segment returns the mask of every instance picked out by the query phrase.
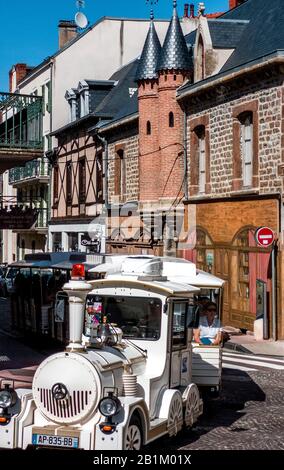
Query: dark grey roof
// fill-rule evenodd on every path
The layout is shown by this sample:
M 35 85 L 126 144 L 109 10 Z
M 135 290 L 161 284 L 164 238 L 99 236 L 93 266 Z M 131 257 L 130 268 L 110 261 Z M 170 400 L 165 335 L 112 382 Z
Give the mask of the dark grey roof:
M 249 23 L 242 36 L 234 52 L 224 66 L 222 72 L 239 66 L 242 64 L 246 64 L 258 58 L 261 58 L 278 50 L 284 49 L 284 9 L 283 0 L 248 0 L 244 4 L 222 16 L 222 18 L 239 19 L 248 19 Z
M 137 81 L 141 80 L 157 78 L 157 74 L 156 70 L 159 58 L 161 51 L 161 46 L 160 41 L 157 34 L 153 20 L 152 19 L 149 29 L 148 34 L 144 46 L 137 71 L 136 79 Z
M 114 74 L 110 79 L 117 81 L 117 84 L 100 104 L 95 111 L 97 115 L 110 116 L 111 120 L 117 120 L 138 112 L 138 92 L 136 80 L 136 77 L 139 61 L 138 59 L 125 66 Z
M 270 58 L 278 57 L 283 55 L 284 47 L 284 15 L 283 0 L 248 0 L 238 7 L 226 13 L 213 22 L 223 21 L 224 19 L 237 20 L 244 20 L 248 21 L 246 26 L 234 51 L 219 73 L 202 81 L 202 84 L 213 82 L 219 78 L 224 77 L 229 73 L 240 70 L 254 64 L 265 63 Z M 194 84 L 187 84 L 179 88 L 178 94 L 181 95 L 189 89 L 199 88 L 201 81 Z
M 208 20 L 208 24 L 211 37 L 212 41 L 213 48 L 230 49 L 235 48 L 238 44 L 244 32 L 248 25 L 248 20 L 241 20 L 221 19 L 217 20 Z
M 168 70 L 181 70 L 188 71 L 192 69 L 193 67 L 192 61 L 190 57 L 186 43 L 178 16 L 176 7 L 174 7 L 174 11 L 172 19 L 167 32 L 158 64 L 157 71 Z
M 195 44 L 196 37 L 197 33 L 197 29 L 196 29 L 185 36 L 186 44 L 189 46 L 194 46 Z
M 242 37 L 243 33 L 249 22 L 248 20 L 228 19 L 209 19 L 208 22 L 209 29 L 212 41 L 213 48 L 228 49 L 234 49 L 237 45 Z M 185 36 L 185 38 L 187 45 L 195 46 L 197 31 L 196 29 Z

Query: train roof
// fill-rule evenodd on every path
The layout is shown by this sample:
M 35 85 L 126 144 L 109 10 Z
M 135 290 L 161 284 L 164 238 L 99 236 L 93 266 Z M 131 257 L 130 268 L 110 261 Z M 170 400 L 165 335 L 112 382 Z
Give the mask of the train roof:
M 142 256 L 111 256 L 107 258 L 107 262 L 99 265 L 89 271 L 95 273 L 104 273 L 107 279 L 116 278 L 119 276 L 121 280 L 127 278 L 131 279 L 135 278 L 137 279 L 142 276 L 161 276 L 167 278 L 168 283 L 169 282 L 199 287 L 218 288 L 223 286 L 225 281 L 207 272 L 196 269 L 196 264 L 181 258 Z
M 192 293 L 197 293 L 200 291 L 197 287 L 191 286 L 188 284 L 177 283 L 166 280 L 143 279 L 136 279 L 126 276 L 124 277 L 120 276 L 114 277 L 107 279 L 92 281 L 88 281 L 92 286 L 93 290 L 103 288 L 112 288 L 123 287 L 147 291 L 163 295 L 179 297 L 190 297 Z

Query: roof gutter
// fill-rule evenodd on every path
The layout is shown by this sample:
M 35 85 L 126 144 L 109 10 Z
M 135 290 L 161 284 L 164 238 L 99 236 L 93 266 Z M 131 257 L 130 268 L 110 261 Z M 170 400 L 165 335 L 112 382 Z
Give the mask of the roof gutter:
M 98 133 L 103 133 L 107 131 L 112 130 L 120 126 L 127 124 L 136 120 L 139 118 L 139 113 L 135 113 L 127 117 L 108 124 L 100 129 L 98 129 Z
M 189 97 L 201 92 L 206 91 L 211 88 L 215 87 L 226 82 L 233 80 L 249 72 L 252 72 L 268 66 L 275 63 L 284 63 L 284 55 L 278 55 L 264 61 L 265 57 L 266 56 L 262 57 L 263 61 L 253 65 L 249 65 L 249 62 L 246 67 L 221 77 L 217 78 L 216 79 L 200 85 L 196 87 L 193 86 L 184 91 L 181 88 L 178 93 L 177 100 L 181 100 L 187 97 Z

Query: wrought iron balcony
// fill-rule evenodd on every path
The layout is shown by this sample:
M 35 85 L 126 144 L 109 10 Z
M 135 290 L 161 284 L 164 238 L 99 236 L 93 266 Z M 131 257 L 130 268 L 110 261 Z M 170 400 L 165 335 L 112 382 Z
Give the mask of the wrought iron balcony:
M 42 121 L 43 109 L 43 102 L 42 97 L 31 95 L 25 95 L 0 92 L 0 168 L 8 169 L 14 166 L 20 162 L 28 161 L 43 155 Z
M 28 232 L 36 231 L 47 232 L 49 211 L 47 202 L 42 198 L 32 198 L 12 196 L 0 196 L 0 211 L 1 215 L 0 220 L 0 229 L 10 229 L 15 232 L 30 231 Z
M 18 167 L 14 168 L 9 171 L 9 183 L 13 185 L 17 185 L 31 181 L 37 180 L 42 182 L 46 181 L 47 182 L 49 181 L 50 171 L 50 163 L 46 160 L 36 160 L 26 163 L 25 167 Z

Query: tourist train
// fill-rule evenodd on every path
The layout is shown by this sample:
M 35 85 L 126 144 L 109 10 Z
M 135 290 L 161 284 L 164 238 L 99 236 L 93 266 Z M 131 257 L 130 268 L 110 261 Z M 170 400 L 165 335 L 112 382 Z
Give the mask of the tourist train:
M 202 387 L 214 387 L 218 392 L 221 378 L 221 348 L 217 346 L 201 346 L 193 343 L 193 329 L 198 323 L 198 303 L 200 296 L 214 302 L 221 314 L 223 280 L 197 269 L 195 264 L 182 259 L 145 256 L 110 256 L 105 263 L 92 269 L 98 279 L 91 281 L 84 280 L 84 265 L 74 265 L 71 280 L 63 287 L 69 302 L 69 343 L 65 350 L 46 358 L 36 370 L 31 389 L 15 388 L 12 380 L 2 380 L 0 391 L 0 448 L 26 448 L 32 447 L 71 448 L 90 450 L 138 450 L 143 446 L 163 436 L 175 436 L 185 426 L 191 428 L 203 411 Z

